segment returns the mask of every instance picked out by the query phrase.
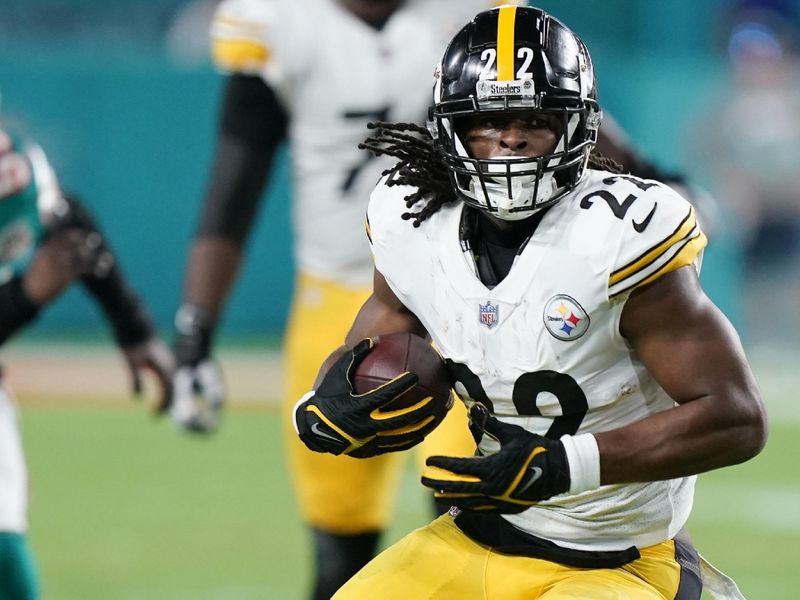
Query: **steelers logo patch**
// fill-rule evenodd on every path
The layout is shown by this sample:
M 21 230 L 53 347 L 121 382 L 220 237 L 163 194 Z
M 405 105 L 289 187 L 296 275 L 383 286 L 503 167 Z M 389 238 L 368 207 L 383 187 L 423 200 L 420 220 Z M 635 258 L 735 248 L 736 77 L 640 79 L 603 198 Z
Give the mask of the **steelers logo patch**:
M 553 297 L 546 303 L 543 315 L 544 324 L 547 330 L 556 338 L 563 341 L 573 341 L 584 335 L 589 328 L 590 320 L 587 313 L 577 301 L 569 296 L 560 294 Z

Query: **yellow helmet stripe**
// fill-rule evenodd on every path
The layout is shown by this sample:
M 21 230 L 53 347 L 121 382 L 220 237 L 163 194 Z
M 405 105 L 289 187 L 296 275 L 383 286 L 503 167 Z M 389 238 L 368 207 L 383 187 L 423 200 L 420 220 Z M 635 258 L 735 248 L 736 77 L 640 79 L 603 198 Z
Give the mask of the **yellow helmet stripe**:
M 515 68 L 515 59 L 514 55 L 515 45 L 515 21 L 517 6 L 503 6 L 499 8 L 497 38 L 497 81 L 509 81 L 514 80 Z

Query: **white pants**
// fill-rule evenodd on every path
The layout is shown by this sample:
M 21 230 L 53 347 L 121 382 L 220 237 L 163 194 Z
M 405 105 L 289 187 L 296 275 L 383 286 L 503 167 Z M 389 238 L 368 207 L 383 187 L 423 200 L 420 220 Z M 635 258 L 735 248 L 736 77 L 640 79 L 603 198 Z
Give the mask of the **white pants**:
M 0 531 L 18 533 L 24 533 L 27 528 L 27 473 L 21 441 L 19 424 L 15 402 L 11 394 L 0 379 Z

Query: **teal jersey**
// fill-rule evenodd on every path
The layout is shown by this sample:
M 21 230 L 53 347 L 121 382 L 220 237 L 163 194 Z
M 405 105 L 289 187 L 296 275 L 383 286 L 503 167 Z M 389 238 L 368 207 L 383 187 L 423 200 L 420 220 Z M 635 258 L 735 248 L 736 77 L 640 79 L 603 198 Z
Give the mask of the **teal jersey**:
M 33 180 L 26 189 L 10 197 L 0 200 L 0 284 L 10 279 L 15 275 L 23 273 L 27 268 L 44 231 L 39 215 L 37 203 L 38 194 L 36 184 Z
M 45 229 L 41 217 L 42 195 L 43 183 L 51 180 L 51 170 L 41 150 L 35 146 L 27 147 L 13 137 L 13 152 L 24 158 L 27 167 L 31 172 L 30 182 L 25 188 L 12 195 L 0 198 L 0 284 L 25 271 L 28 267 L 36 249 L 44 234 Z

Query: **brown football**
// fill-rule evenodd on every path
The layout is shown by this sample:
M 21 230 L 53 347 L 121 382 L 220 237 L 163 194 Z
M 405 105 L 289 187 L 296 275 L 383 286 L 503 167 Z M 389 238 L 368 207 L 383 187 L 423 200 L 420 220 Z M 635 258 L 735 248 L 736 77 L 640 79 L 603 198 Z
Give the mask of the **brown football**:
M 394 410 L 410 406 L 429 396 L 433 396 L 434 414 L 442 418 L 452 404 L 451 386 L 446 366 L 441 356 L 424 338 L 408 333 L 392 333 L 373 338 L 375 345 L 361 363 L 356 367 L 352 382 L 355 393 L 360 394 L 368 392 L 407 371 L 415 373 L 419 379 L 417 385 L 386 406 L 383 410 Z

